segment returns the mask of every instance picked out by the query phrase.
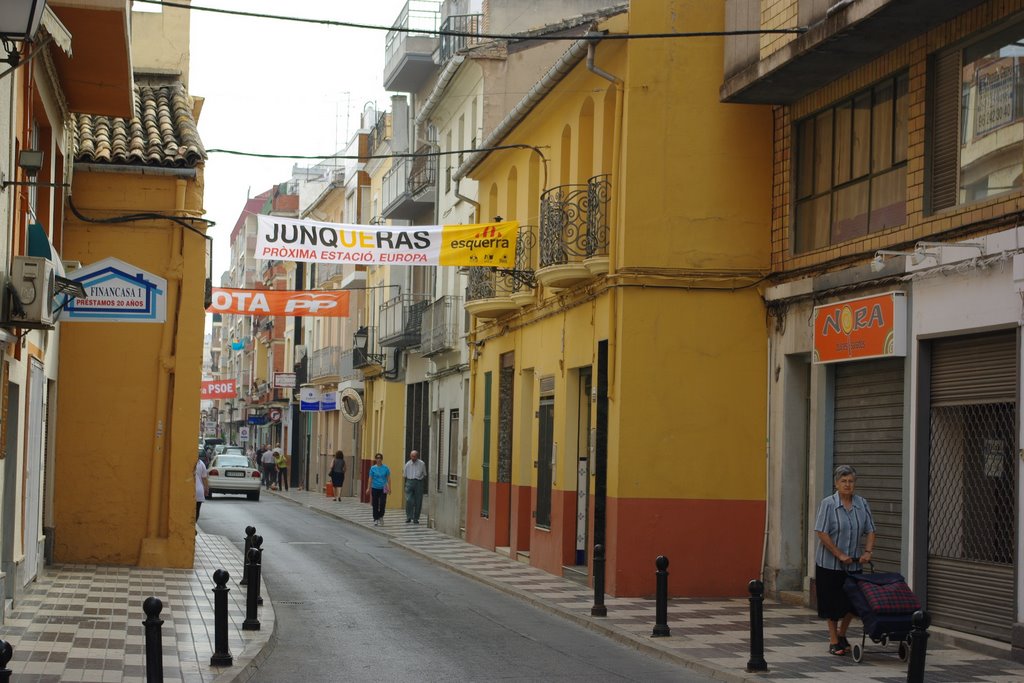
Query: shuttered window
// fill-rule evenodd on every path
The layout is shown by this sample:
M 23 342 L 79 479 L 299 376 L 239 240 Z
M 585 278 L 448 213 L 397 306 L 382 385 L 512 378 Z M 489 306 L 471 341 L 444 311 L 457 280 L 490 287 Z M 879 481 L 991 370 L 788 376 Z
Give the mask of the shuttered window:
M 929 64 L 929 141 L 927 209 L 930 213 L 1022 189 L 1024 169 L 1024 60 L 1024 23 L 997 33 L 935 54 Z

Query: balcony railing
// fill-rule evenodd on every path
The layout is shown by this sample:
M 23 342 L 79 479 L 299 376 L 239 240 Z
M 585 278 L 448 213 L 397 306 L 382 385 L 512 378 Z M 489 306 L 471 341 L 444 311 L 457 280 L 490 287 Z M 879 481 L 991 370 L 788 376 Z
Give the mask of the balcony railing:
M 368 136 L 368 148 L 371 154 L 387 139 L 387 115 L 384 113 L 380 113 Z
M 516 245 L 515 264 L 513 269 L 502 269 L 481 266 L 468 268 L 469 280 L 467 290 L 467 302 L 492 298 L 513 297 L 523 306 L 532 299 L 533 290 L 536 286 L 534 266 L 534 261 L 537 242 L 537 226 L 521 225 Z
M 326 285 L 340 280 L 344 272 L 344 268 L 343 264 L 317 263 L 315 266 L 315 273 L 314 282 L 316 287 L 322 287 Z
M 386 219 L 412 219 L 426 208 L 432 206 L 434 201 L 434 193 L 430 191 L 436 183 L 436 174 L 437 162 L 436 157 L 419 156 L 397 160 L 393 166 L 382 178 L 382 216 Z M 421 146 L 417 152 L 429 151 L 429 146 Z
M 309 381 L 342 381 L 361 378 L 361 373 L 356 372 L 353 362 L 353 349 L 336 346 L 330 346 L 314 351 L 311 356 L 308 371 Z
M 441 66 L 447 63 L 450 59 L 461 51 L 480 42 L 478 35 L 482 32 L 483 20 L 483 14 L 471 14 L 467 15 L 451 15 L 441 24 L 441 31 L 473 35 L 440 35 L 439 57 Z
M 579 262 L 586 259 L 607 255 L 609 236 L 608 213 L 611 190 L 609 176 L 604 174 L 592 178 L 585 184 L 574 184 L 558 186 L 541 195 L 540 268 L 551 266 Z
M 434 69 L 432 55 L 437 46 L 437 36 L 423 31 L 436 31 L 440 22 L 440 15 L 441 0 L 408 0 L 392 25 L 393 29 L 387 33 L 385 44 L 384 86 L 386 90 L 398 92 L 415 92 L 424 80 Z
M 379 345 L 402 348 L 419 345 L 420 341 L 423 312 L 428 303 L 426 295 L 420 294 L 402 294 L 383 303 L 380 307 Z
M 420 353 L 425 356 L 429 356 L 455 349 L 459 338 L 460 320 L 463 314 L 462 301 L 461 297 L 450 295 L 445 295 L 426 306 L 423 312 L 421 330 Z

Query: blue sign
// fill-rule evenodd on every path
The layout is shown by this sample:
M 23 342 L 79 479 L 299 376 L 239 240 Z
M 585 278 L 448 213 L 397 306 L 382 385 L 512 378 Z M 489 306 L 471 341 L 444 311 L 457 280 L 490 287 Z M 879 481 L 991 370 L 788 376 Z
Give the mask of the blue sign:
M 320 391 L 318 387 L 305 385 L 300 388 L 300 410 L 306 412 L 318 412 L 320 409 Z
M 150 322 L 161 323 L 166 320 L 166 280 L 115 258 L 106 258 L 73 271 L 70 278 L 81 283 L 86 293 L 85 297 L 68 300 L 66 307 L 66 321 L 132 322 Z
M 338 410 L 338 391 L 329 391 L 322 394 L 320 401 L 319 410 L 322 411 L 333 411 Z
M 262 415 L 250 415 L 247 419 L 247 423 L 254 425 L 266 425 L 267 421 L 266 417 Z

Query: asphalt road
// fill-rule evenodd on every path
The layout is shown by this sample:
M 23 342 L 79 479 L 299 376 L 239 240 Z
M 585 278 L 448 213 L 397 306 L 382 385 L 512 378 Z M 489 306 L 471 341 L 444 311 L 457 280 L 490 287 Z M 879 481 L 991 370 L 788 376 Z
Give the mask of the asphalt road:
M 331 681 L 700 681 L 710 680 L 684 668 L 637 651 L 540 610 L 389 544 L 384 536 L 268 495 L 253 503 L 241 497 L 217 497 L 203 505 L 200 526 L 204 531 L 230 537 L 241 548 L 245 527 L 251 523 L 264 538 L 263 572 L 278 621 L 278 643 L 252 681 L 263 683 Z

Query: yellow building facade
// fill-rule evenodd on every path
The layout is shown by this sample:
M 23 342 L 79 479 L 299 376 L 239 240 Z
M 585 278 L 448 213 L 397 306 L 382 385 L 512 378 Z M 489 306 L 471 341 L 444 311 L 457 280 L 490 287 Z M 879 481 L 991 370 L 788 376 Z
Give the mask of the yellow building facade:
M 472 439 L 469 457 L 467 539 L 484 547 L 500 548 L 554 574 L 590 573 L 595 543 L 606 547 L 606 591 L 619 596 L 653 594 L 655 557 L 662 555 L 686 567 L 669 586 L 676 595 L 739 595 L 759 572 L 765 514 L 765 318 L 759 288 L 769 265 L 770 206 L 769 188 L 771 112 L 764 108 L 720 105 L 722 42 L 714 39 L 582 41 L 574 44 L 481 146 L 521 145 L 533 148 L 476 153 L 455 172 L 479 181 L 482 220 L 499 216 L 522 224 L 516 274 L 482 270 L 471 273 L 467 306 L 478 322 L 471 338 Z M 640 2 L 600 26 L 614 34 L 722 30 L 721 8 Z

